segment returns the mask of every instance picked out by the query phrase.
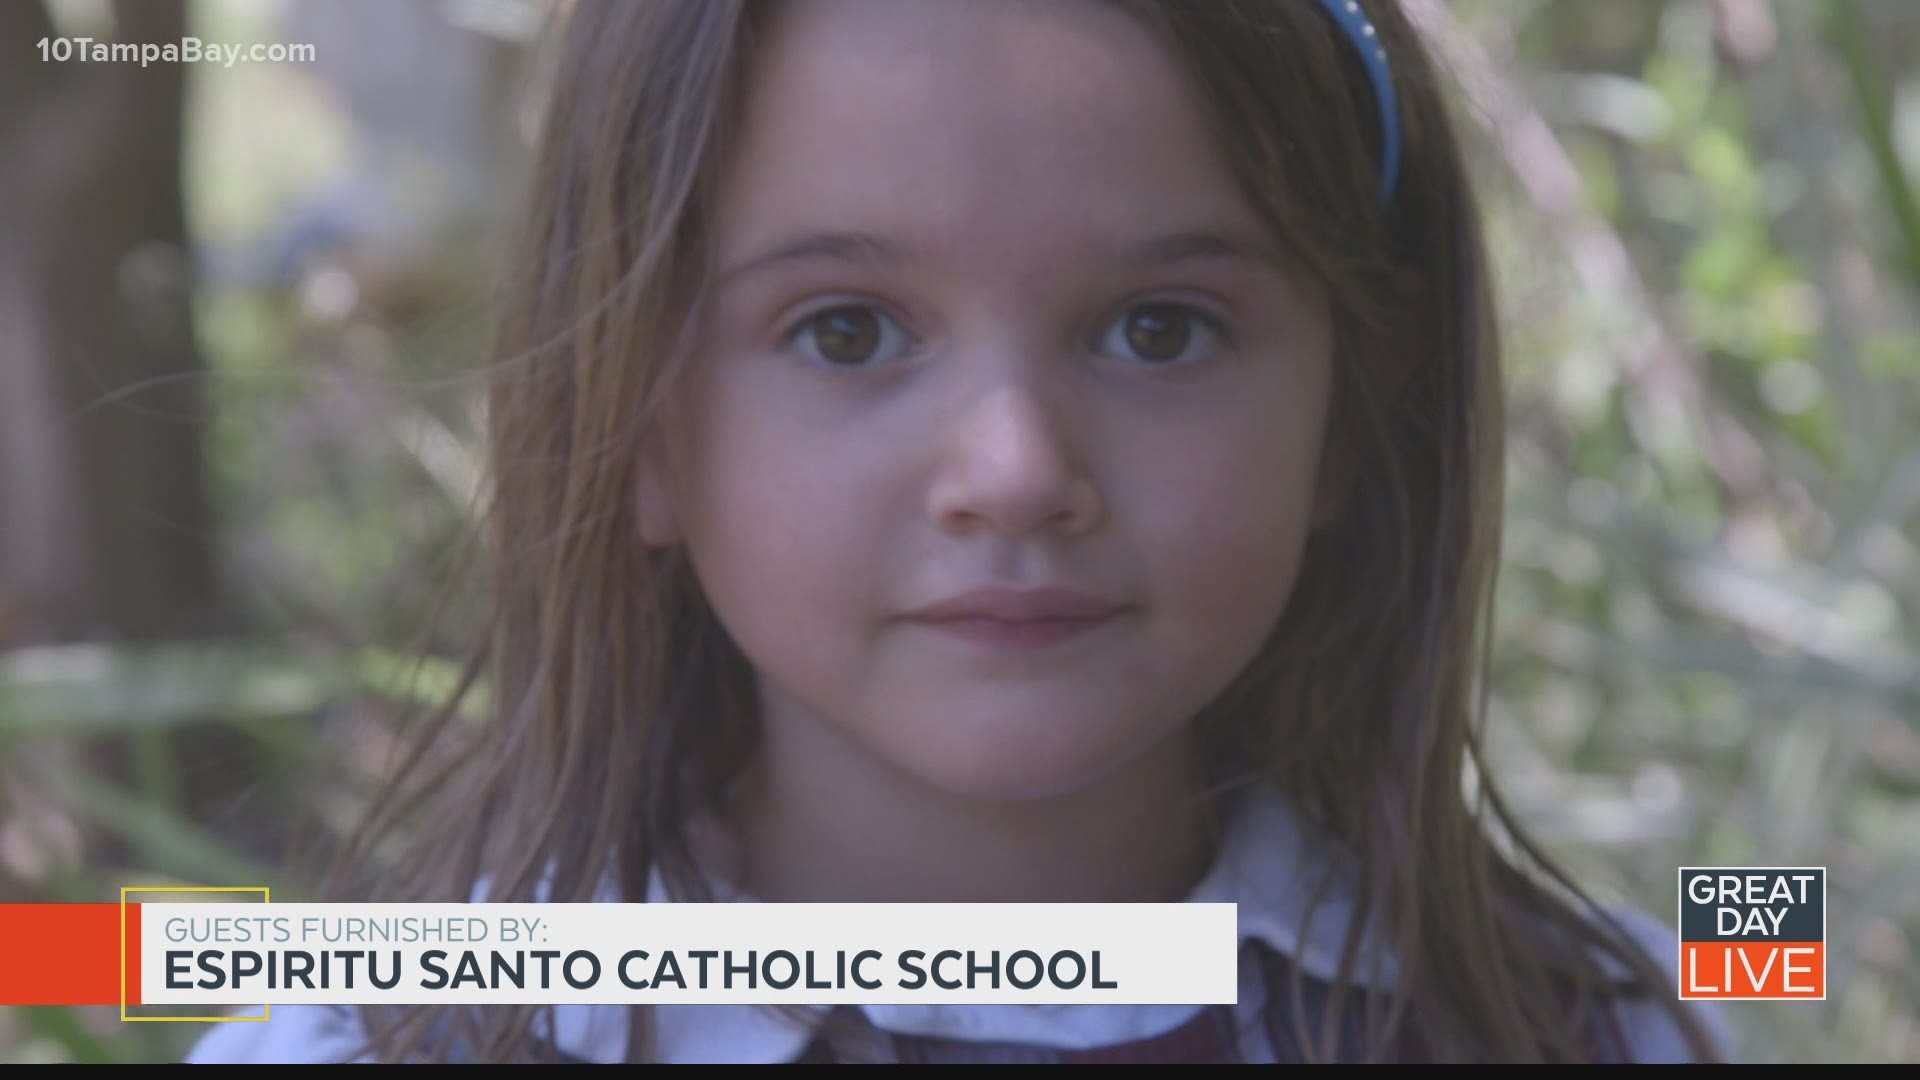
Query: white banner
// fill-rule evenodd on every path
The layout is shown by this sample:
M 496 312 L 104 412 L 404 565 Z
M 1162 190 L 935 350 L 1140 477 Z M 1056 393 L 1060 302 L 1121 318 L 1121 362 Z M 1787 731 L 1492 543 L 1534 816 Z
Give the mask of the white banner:
M 142 903 L 139 957 L 140 1000 L 145 1004 L 420 1003 L 1028 1003 L 1221 1004 L 1237 1000 L 1237 911 L 1230 904 L 233 904 Z

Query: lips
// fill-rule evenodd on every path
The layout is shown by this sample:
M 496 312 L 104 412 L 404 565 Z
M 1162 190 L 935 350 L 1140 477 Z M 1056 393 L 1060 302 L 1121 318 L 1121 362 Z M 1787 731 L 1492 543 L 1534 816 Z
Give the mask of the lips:
M 1124 605 L 1073 589 L 1056 586 L 1022 589 L 996 586 L 972 590 L 913 611 L 910 617 L 926 621 L 985 620 L 1014 624 L 1068 621 L 1096 621 L 1123 610 Z
M 1047 621 L 1093 621 L 1121 611 L 1122 604 L 1059 586 L 1044 586 L 1040 588 L 1007 588 L 1003 586 L 988 586 L 912 610 L 912 619 L 936 621 L 993 619 L 999 623 L 1043 623 Z

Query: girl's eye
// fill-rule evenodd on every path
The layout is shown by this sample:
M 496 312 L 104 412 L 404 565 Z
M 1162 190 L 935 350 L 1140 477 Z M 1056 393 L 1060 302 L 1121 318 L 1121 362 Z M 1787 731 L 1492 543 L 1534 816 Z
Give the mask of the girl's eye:
M 1164 367 L 1188 357 L 1197 342 L 1206 343 L 1198 352 L 1204 354 L 1217 339 L 1225 336 L 1218 319 L 1188 304 L 1160 301 L 1137 304 L 1129 308 L 1109 329 L 1101 348 L 1111 354 L 1130 355 Z
M 912 344 L 910 336 L 890 317 L 867 305 L 843 305 L 818 312 L 802 321 L 787 337 L 787 345 L 799 344 L 821 362 L 834 367 L 856 367 L 887 359 L 907 350 Z

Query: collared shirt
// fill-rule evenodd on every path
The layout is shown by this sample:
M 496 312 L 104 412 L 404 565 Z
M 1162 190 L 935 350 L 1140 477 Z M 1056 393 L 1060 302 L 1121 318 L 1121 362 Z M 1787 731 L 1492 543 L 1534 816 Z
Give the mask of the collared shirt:
M 893 1060 L 902 1038 L 1076 1051 L 1154 1039 L 1201 1022 L 1209 1006 L 1009 1004 L 982 1005 L 882 1004 L 804 1007 L 799 1018 L 767 1006 L 671 1004 L 653 1007 L 656 1057 L 674 1063 L 769 1063 L 796 1061 L 826 1045 L 837 1060 Z M 1242 952 L 1238 1002 L 1221 1017 L 1240 1061 L 1280 1061 L 1287 1053 L 1265 1021 L 1268 983 L 1260 964 L 1245 962 L 1251 952 L 1266 949 L 1313 978 L 1333 982 L 1338 976 L 1340 951 L 1353 906 L 1337 865 L 1280 795 L 1257 790 L 1242 803 L 1209 874 L 1190 893 L 1188 901 L 1236 903 Z M 266 1024 L 219 1024 L 189 1053 L 189 1063 L 325 1062 L 354 1060 L 362 1036 L 349 1007 L 281 1006 Z M 559 1005 L 554 1010 L 553 1046 L 568 1057 L 591 1062 L 620 1062 L 626 1056 L 628 1009 L 622 1005 Z M 1616 1012 L 1630 1055 L 1641 1063 L 1691 1060 L 1683 1036 L 1658 1001 L 1621 1005 Z M 1672 931 L 1637 909 L 1618 909 L 1610 912 L 1673 977 L 1677 943 Z M 1349 977 L 1377 991 L 1390 988 L 1395 976 L 1392 954 L 1367 935 Z M 1723 1053 L 1731 1051 L 1727 1030 L 1716 1011 L 1697 1008 Z M 1336 877 L 1314 907 L 1312 924 L 1302 928 L 1314 888 L 1330 865 Z M 648 899 L 655 902 L 671 900 L 657 872 Z

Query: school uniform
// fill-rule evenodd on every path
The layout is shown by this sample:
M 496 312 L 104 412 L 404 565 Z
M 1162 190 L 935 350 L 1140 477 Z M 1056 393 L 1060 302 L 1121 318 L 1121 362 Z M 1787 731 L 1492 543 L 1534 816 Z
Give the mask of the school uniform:
M 1187 897 L 1192 902 L 1237 902 L 1240 940 L 1239 1001 L 1222 1006 L 1005 1004 L 999 1005 L 903 1004 L 805 1007 L 799 1019 L 770 1007 L 746 1005 L 664 1005 L 653 1008 L 656 1056 L 675 1063 L 882 1062 L 1294 1062 L 1307 1057 L 1295 1033 L 1295 1016 L 1316 1020 L 1329 1000 L 1352 903 L 1338 884 L 1321 898 L 1306 934 L 1300 924 L 1326 855 L 1281 796 L 1259 791 L 1242 801 L 1210 873 Z M 351 1008 L 332 1006 L 282 1006 L 267 1024 L 219 1024 L 189 1053 L 189 1063 L 352 1061 L 360 1037 Z M 1690 1061 L 1684 1038 L 1656 1000 L 1621 1004 L 1595 1034 L 1595 1051 L 1604 1057 L 1648 1063 Z M 619 1005 L 556 1006 L 551 1044 L 563 1055 L 584 1062 L 624 1061 L 628 1009 Z M 1672 932 L 1645 913 L 1622 909 L 1612 913 L 1671 974 L 1678 945 Z M 1393 957 L 1368 936 L 1355 963 L 1353 981 L 1373 993 L 1392 988 Z M 1343 1005 L 1342 1059 L 1358 1056 L 1363 999 L 1351 993 Z M 1731 1053 L 1727 1029 L 1717 1011 L 1689 1002 L 1705 1020 L 1724 1054 Z M 1409 1040 L 1393 1048 L 1398 1059 L 1423 1060 L 1422 1047 Z M 649 900 L 672 899 L 656 873 Z M 1291 986 L 1297 968 L 1302 994 L 1296 1002 Z M 1317 1021 L 1306 1026 L 1319 1039 Z

